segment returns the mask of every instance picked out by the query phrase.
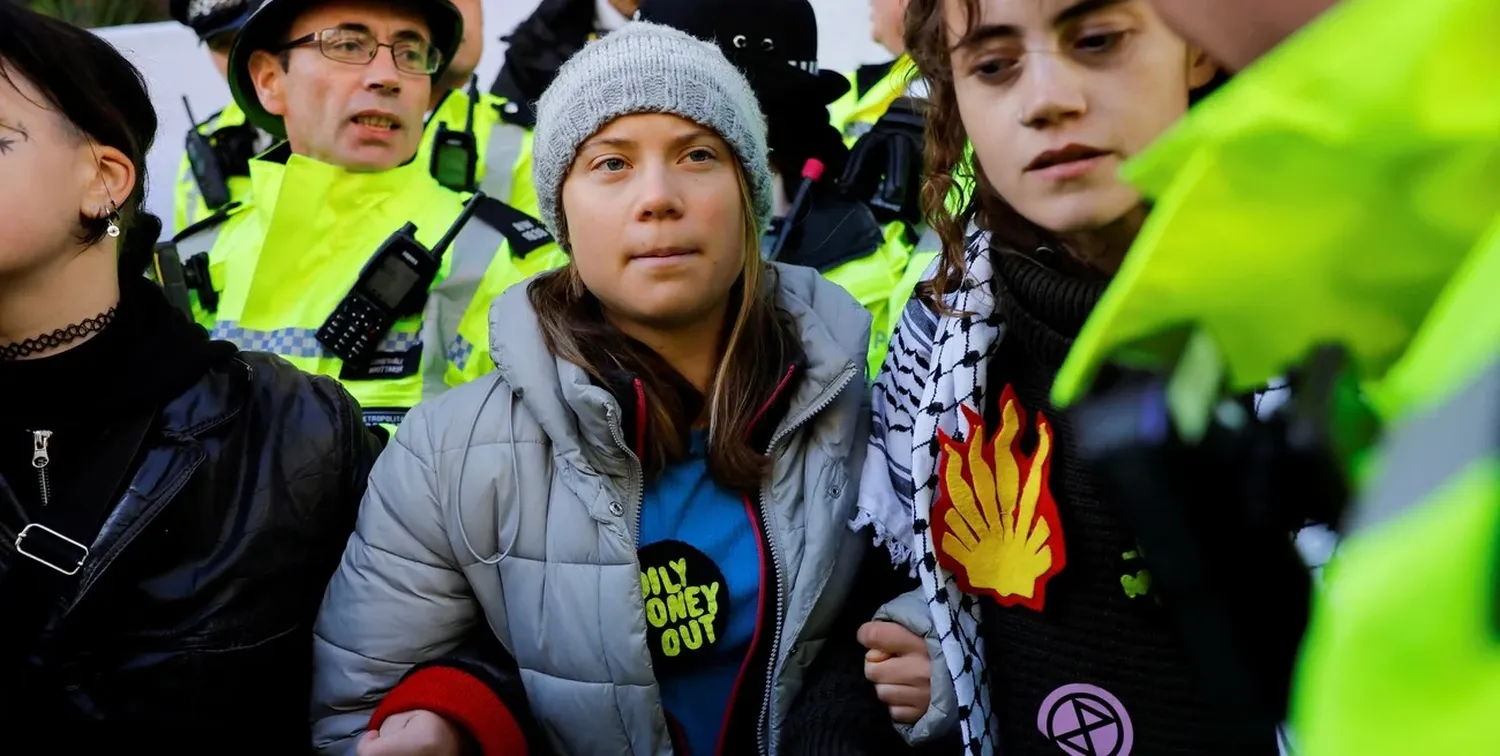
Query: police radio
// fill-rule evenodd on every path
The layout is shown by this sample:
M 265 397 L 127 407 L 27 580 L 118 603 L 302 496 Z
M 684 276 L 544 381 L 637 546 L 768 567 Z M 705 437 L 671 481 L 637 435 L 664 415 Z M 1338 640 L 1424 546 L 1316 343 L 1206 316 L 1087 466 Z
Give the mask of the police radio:
M 195 315 L 190 294 L 197 294 L 199 307 L 210 314 L 217 311 L 218 293 L 213 289 L 207 253 L 196 254 L 185 260 L 181 260 L 176 245 L 170 242 L 157 244 L 153 252 L 152 263 L 147 276 L 161 287 L 169 303 L 176 309 L 193 319 Z
M 446 124 L 440 124 L 434 142 L 429 172 L 442 186 L 462 193 L 476 189 L 478 157 L 477 143 L 473 131 L 474 112 L 479 96 L 477 85 L 478 79 L 476 74 L 471 79 L 468 95 L 468 110 L 464 131 L 449 129 Z
M 177 253 L 175 246 L 170 243 L 157 244 L 153 252 L 153 262 L 147 276 L 161 287 L 170 305 L 175 309 L 192 317 L 192 306 L 185 272 Z
M 199 124 L 192 111 L 187 97 L 183 96 L 182 100 L 188 115 L 190 126 L 186 140 L 186 151 L 199 192 L 207 207 L 213 210 L 217 210 L 230 202 L 230 193 L 224 171 L 216 151 L 208 138 L 198 131 Z
M 420 312 L 441 264 L 442 256 L 485 196 L 477 191 L 438 243 L 429 251 L 415 238 L 416 226 L 409 221 L 385 241 L 363 268 L 354 286 L 316 333 L 317 340 L 339 358 L 350 363 L 360 363 L 369 357 L 398 319 Z

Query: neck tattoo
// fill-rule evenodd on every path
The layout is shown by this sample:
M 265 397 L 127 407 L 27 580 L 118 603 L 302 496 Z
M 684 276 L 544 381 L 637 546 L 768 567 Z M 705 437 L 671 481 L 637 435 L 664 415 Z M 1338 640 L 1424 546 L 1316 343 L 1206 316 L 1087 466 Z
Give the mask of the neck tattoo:
M 113 321 L 117 309 L 113 307 L 106 312 L 54 331 L 15 343 L 0 345 L 0 362 L 14 361 L 24 357 L 40 353 L 69 344 L 101 331 Z

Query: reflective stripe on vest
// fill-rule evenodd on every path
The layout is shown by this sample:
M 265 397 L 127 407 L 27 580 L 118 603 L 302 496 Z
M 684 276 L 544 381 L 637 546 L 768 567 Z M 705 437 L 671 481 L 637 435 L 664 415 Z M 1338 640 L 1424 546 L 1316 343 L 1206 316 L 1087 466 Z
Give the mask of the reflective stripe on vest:
M 873 129 L 874 125 L 874 121 L 851 121 L 845 128 L 843 134 L 847 142 L 851 143 L 863 137 Z
M 502 233 L 486 223 L 471 219 L 463 228 L 450 247 L 451 260 L 449 274 L 434 286 L 426 303 L 420 332 L 393 332 L 386 335 L 375 352 L 405 352 L 425 343 L 454 345 L 462 342 L 457 333 L 460 322 L 492 259 L 504 246 L 506 239 Z M 265 352 L 288 358 L 327 359 L 336 358 L 316 338 L 316 329 L 286 328 L 266 331 L 242 328 L 236 321 L 221 320 L 213 323 L 212 338 L 234 342 L 243 350 Z M 453 359 L 454 351 L 451 346 L 446 350 L 423 350 L 423 391 L 425 396 L 434 396 L 446 390 L 444 358 Z M 193 235 L 176 243 L 179 257 L 185 260 L 199 253 L 206 253 L 215 246 L 220 226 Z M 469 349 L 461 357 L 460 370 L 467 361 Z
M 930 89 L 926 83 L 924 78 L 918 76 L 911 79 L 903 90 L 903 96 L 923 100 L 928 99 L 930 93 Z
M 424 311 L 423 336 L 427 343 L 445 346 L 442 350 L 434 349 L 424 355 L 424 395 L 433 396 L 447 390 L 445 361 L 458 363 L 460 369 L 467 363 L 468 353 L 456 353 L 454 346 L 462 341 L 458 334 L 464 316 L 496 254 L 508 251 L 507 239 L 501 231 L 480 220 L 470 219 L 459 233 L 451 248 L 452 259 L 447 277 L 433 287 Z
M 1441 406 L 1413 418 L 1393 429 L 1383 444 L 1377 477 L 1365 500 L 1351 515 L 1347 535 L 1378 525 L 1403 512 L 1406 508 L 1425 500 L 1437 489 L 1470 465 L 1494 454 L 1500 447 L 1500 360 L 1484 370 L 1479 376 Z
M 484 194 L 507 204 L 511 204 L 514 179 L 513 174 L 522 151 L 526 131 L 501 120 L 493 125 L 486 147 L 485 168 L 484 176 L 480 183 L 480 189 Z
M 326 349 L 316 338 L 316 329 L 297 328 L 293 327 L 266 331 L 243 328 L 233 321 L 218 321 L 212 331 L 212 338 L 233 342 L 243 350 L 264 352 L 290 358 L 325 359 L 336 359 L 335 355 Z M 405 352 L 422 343 L 419 333 L 391 332 L 383 339 L 375 351 L 380 352 Z
M 206 211 L 196 179 L 184 154 L 183 161 L 183 167 L 186 171 L 186 179 L 179 173 L 177 205 L 174 221 L 176 225 L 175 231 L 180 231 L 195 222 Z
M 851 145 L 873 129 L 893 101 L 902 97 L 924 100 L 928 97 L 929 89 L 924 79 L 917 77 L 909 81 L 900 93 L 887 92 L 882 97 L 880 113 L 866 113 L 864 119 L 854 118 L 847 123 L 842 131 L 847 145 Z M 867 102 L 862 98 L 854 107 L 856 114 L 872 107 L 873 103 Z M 866 95 L 871 96 L 879 86 Z
M 189 236 L 174 243 L 179 259 L 184 263 L 198 254 L 208 254 L 217 242 L 222 224 Z
M 555 269 L 568 263 L 568 256 L 553 243 L 519 256 L 512 254 L 492 260 L 479 289 L 459 324 L 459 332 L 444 346 L 450 367 L 447 377 L 448 386 L 457 386 L 478 378 L 493 368 L 488 352 L 492 323 L 490 319 L 492 302 L 513 286 L 521 285 L 528 279 L 545 271 Z M 511 239 L 512 251 L 516 242 Z
M 942 241 L 937 231 L 929 225 L 924 224 L 924 229 L 919 239 L 913 249 L 913 252 L 941 252 L 942 248 Z

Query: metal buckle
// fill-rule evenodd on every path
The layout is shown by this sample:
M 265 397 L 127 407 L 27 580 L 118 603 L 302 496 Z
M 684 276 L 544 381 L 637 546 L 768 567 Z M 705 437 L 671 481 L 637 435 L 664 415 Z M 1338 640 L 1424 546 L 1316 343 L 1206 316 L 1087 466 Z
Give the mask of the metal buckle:
M 17 552 L 25 556 L 67 576 L 72 576 L 78 573 L 91 552 L 88 547 L 52 529 L 37 523 L 30 523 L 20 532 L 14 543 Z M 56 546 L 66 549 L 70 547 L 78 556 L 71 567 L 54 563 L 47 558 L 27 550 L 23 545 L 26 538 L 33 534 L 51 536 L 59 542 Z

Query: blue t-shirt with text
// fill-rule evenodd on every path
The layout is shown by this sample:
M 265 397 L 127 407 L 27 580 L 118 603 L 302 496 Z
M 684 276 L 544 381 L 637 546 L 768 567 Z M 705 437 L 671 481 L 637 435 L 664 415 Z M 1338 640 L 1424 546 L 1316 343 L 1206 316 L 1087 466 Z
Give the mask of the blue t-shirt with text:
M 717 484 L 708 473 L 705 432 L 694 431 L 688 458 L 669 466 L 644 490 L 640 538 L 641 584 L 646 606 L 648 637 L 666 711 L 681 728 L 693 756 L 715 755 L 726 713 L 742 665 L 754 639 L 759 613 L 761 581 L 761 536 L 742 495 Z M 745 691 L 737 705 L 760 705 L 758 691 Z

